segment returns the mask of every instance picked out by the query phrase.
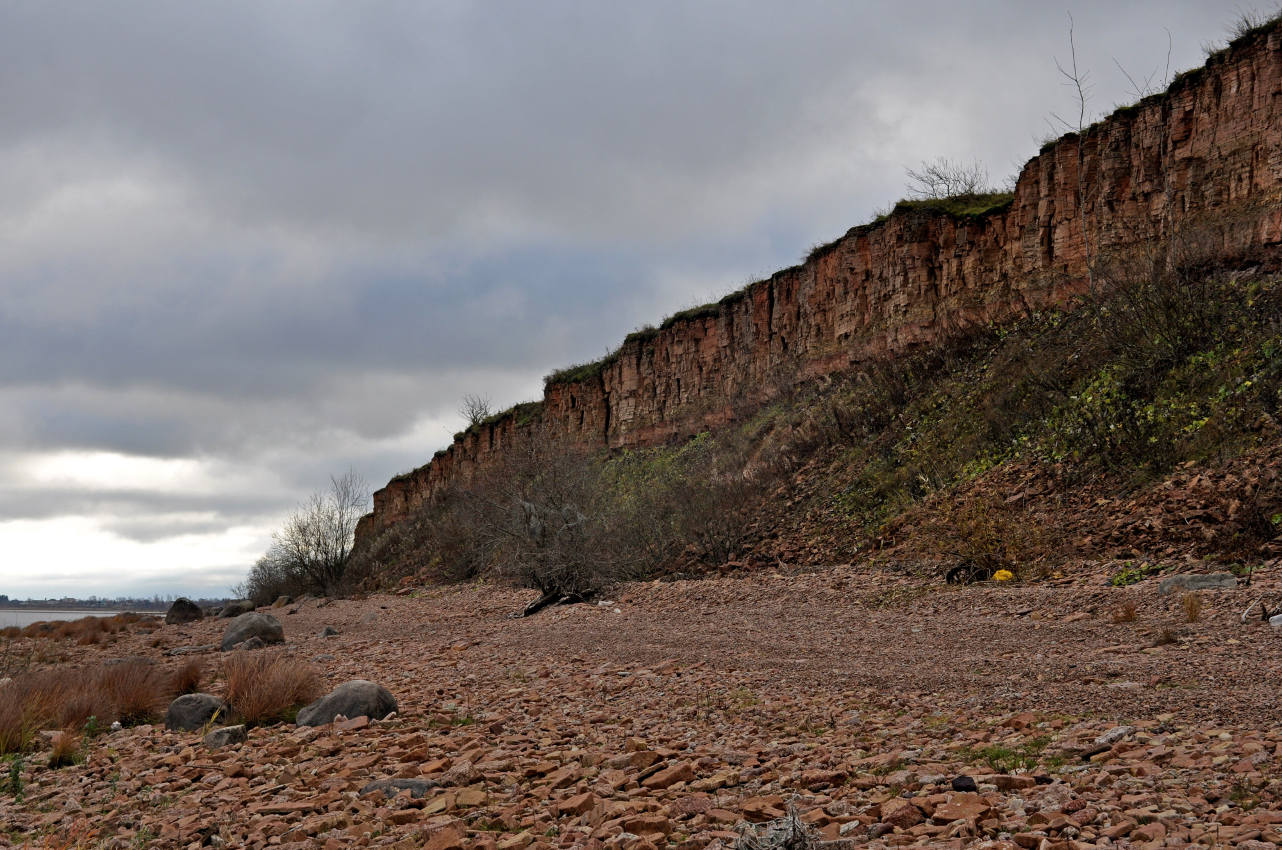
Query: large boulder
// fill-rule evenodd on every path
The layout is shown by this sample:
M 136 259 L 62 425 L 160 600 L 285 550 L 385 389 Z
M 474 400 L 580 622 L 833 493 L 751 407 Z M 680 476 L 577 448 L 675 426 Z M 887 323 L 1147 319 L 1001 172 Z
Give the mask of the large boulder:
M 254 611 L 256 606 L 251 600 L 243 599 L 245 600 L 231 600 L 224 605 L 221 610 L 219 616 L 223 618 L 233 618 Z
M 228 625 L 222 640 L 221 649 L 226 652 L 238 644 L 257 637 L 264 644 L 276 644 L 285 642 L 282 624 L 274 616 L 263 613 L 250 612 L 238 616 Z
M 180 597 L 172 603 L 165 616 L 165 623 L 171 625 L 184 624 L 202 619 L 203 613 L 200 607 L 188 598 Z
M 165 722 L 166 729 L 177 731 L 193 731 L 200 730 L 216 717 L 225 719 L 229 714 L 230 706 L 218 696 L 206 693 L 195 693 L 180 696 L 171 703 L 166 713 Z
M 314 702 L 299 711 L 296 720 L 298 726 L 320 726 L 330 723 L 340 714 L 348 718 L 366 716 L 372 719 L 381 719 L 398 710 L 397 702 L 390 692 L 376 683 L 360 679 L 349 681 L 339 686 L 329 694 Z

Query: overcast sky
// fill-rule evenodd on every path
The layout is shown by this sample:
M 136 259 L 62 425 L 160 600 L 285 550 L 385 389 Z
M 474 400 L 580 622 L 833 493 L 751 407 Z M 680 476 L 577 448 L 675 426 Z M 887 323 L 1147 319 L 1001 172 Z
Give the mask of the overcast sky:
M 1223 40 L 1236 9 L 1221 2 L 784 2 L 314 2 L 7 2 L 0 4 L 0 587 L 11 597 L 222 594 L 243 577 L 283 517 L 331 475 L 353 467 L 374 486 L 425 461 L 458 430 L 460 397 L 477 392 L 499 407 L 539 397 L 548 370 L 602 355 L 631 330 L 789 265 L 904 194 L 904 169 L 939 156 L 983 162 L 997 183 L 1016 171 L 1050 133 L 1048 115 L 1075 109 L 1053 62 L 1068 59 L 1068 11 L 1075 17 L 1079 65 L 1091 73 L 1094 115 L 1134 99 L 1117 59 L 1137 81 L 1164 74 L 1169 38 L 1172 71 L 1203 63 L 1203 45 Z

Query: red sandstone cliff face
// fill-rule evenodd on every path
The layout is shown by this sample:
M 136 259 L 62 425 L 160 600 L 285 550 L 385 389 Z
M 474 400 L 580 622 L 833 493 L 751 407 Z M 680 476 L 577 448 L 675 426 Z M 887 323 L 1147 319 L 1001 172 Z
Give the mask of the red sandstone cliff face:
M 1142 239 L 1160 237 L 1191 218 L 1219 217 L 1237 247 L 1282 247 L 1282 25 L 1276 25 L 1213 57 L 1205 67 L 1181 76 L 1167 92 L 1115 113 L 1081 135 L 1071 134 L 1046 147 L 1023 167 L 1010 207 L 972 220 L 899 208 L 884 222 L 856 228 L 799 266 L 784 270 L 711 308 L 654 332 L 631 336 L 598 373 L 577 381 L 549 383 L 540 410 L 527 405 L 466 433 L 424 467 L 397 478 L 374 494 L 374 510 L 358 527 L 358 545 L 483 466 L 521 436 L 545 432 L 592 446 L 615 448 L 651 444 L 697 432 L 733 418 L 737 406 L 763 399 L 784 382 L 853 366 L 869 358 L 944 339 L 972 325 L 1000 321 L 1034 307 L 1060 302 L 1084 288 L 1089 260 Z

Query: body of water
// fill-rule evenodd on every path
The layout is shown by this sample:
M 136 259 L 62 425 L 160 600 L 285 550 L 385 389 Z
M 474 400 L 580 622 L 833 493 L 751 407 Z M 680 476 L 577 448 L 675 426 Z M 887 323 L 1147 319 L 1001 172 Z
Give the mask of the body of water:
M 80 619 L 87 616 L 109 617 L 123 612 L 99 609 L 87 610 L 47 610 L 43 611 L 27 609 L 0 609 L 0 628 L 12 626 L 24 627 L 38 621 L 56 621 Z

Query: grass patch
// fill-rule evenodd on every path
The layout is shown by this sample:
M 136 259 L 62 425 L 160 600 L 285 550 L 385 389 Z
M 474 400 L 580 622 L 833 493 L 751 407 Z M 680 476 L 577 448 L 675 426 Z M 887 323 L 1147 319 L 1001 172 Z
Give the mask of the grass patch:
M 159 718 L 170 700 L 177 695 L 174 673 L 146 659 L 128 659 L 86 668 L 51 668 L 19 675 L 0 688 L 0 754 L 17 753 L 31 749 L 40 730 L 51 729 L 69 730 L 68 734 L 92 736 L 96 731 L 117 721 L 126 725 L 151 722 Z
M 292 719 L 300 708 L 318 697 L 321 691 L 320 677 L 314 667 L 282 654 L 258 650 L 253 652 L 237 651 L 228 656 L 223 665 L 223 675 L 226 682 L 226 699 L 240 718 L 250 725 L 264 725 Z
M 968 764 L 985 763 L 996 773 L 1010 773 L 1017 770 L 1030 770 L 1042 763 L 1044 751 L 1051 741 L 1050 736 L 1039 736 L 1018 745 L 993 745 L 977 748 L 964 748 L 958 751 L 957 756 Z

